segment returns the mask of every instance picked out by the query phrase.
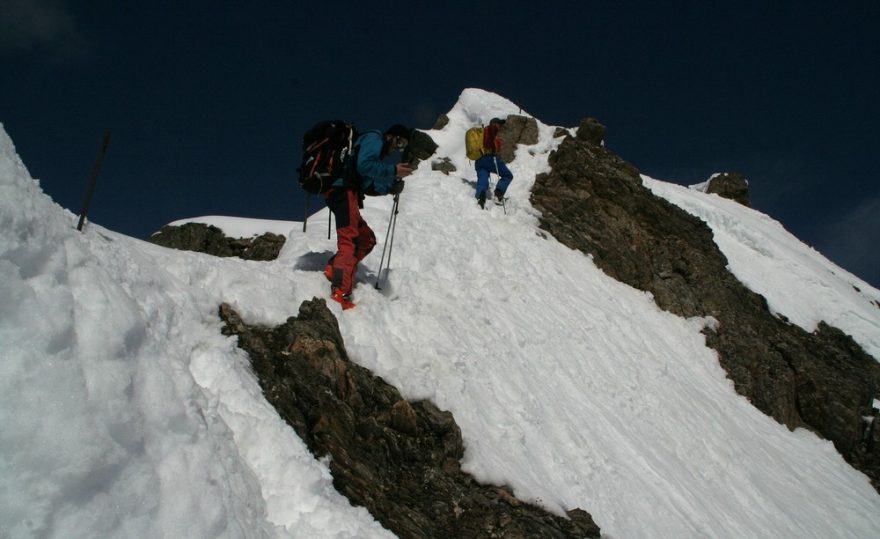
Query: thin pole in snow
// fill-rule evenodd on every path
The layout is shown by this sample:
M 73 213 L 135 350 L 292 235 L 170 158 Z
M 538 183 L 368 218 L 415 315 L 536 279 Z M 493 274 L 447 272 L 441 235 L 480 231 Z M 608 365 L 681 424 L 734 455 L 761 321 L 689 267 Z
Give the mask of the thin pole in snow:
M 88 211 L 91 199 L 95 191 L 97 178 L 100 172 L 109 142 L 111 130 L 107 129 L 104 136 L 103 142 L 92 171 L 86 195 L 80 215 L 77 230 L 82 231 L 83 227 Z

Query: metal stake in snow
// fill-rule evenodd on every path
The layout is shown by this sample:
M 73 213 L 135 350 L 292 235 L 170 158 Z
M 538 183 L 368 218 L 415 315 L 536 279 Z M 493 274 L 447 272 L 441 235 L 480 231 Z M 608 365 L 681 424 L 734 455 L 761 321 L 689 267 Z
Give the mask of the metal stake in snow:
M 100 172 L 109 142 L 111 130 L 107 129 L 104 136 L 103 143 L 98 155 L 90 177 L 90 181 L 88 187 L 82 210 L 80 214 L 77 230 L 82 231 L 92 196 L 95 190 L 97 178 Z
M 386 248 L 388 248 L 388 260 L 385 268 L 386 272 L 386 280 L 390 263 L 391 255 L 393 248 L 393 242 L 394 232 L 396 228 L 396 221 L 399 208 L 399 199 L 400 195 L 399 193 L 394 196 L 394 202 L 391 213 L 388 229 L 386 232 L 386 238 L 385 243 L 380 261 L 379 269 L 375 286 L 376 290 L 381 290 L 380 283 L 382 279 L 382 269 L 385 257 Z M 390 247 L 389 244 L 389 236 L 390 238 Z

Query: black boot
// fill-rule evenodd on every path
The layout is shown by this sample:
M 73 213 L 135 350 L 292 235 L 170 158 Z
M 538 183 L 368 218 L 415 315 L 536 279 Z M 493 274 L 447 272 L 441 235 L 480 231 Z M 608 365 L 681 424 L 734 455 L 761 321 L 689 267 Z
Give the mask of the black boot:
M 486 196 L 486 192 L 485 191 L 480 194 L 478 199 L 478 203 L 481 208 L 481 209 L 485 209 Z

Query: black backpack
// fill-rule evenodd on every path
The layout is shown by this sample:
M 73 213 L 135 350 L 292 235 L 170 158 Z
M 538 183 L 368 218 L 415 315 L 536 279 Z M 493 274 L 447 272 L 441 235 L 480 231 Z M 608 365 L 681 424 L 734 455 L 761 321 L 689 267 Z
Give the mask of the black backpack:
M 339 120 L 318 122 L 303 135 L 303 156 L 301 165 L 298 169 L 298 181 L 301 187 L 310 194 L 325 194 L 336 180 L 343 177 L 347 185 L 356 179 L 356 167 L 352 165 L 354 158 L 354 142 L 358 134 L 353 124 Z

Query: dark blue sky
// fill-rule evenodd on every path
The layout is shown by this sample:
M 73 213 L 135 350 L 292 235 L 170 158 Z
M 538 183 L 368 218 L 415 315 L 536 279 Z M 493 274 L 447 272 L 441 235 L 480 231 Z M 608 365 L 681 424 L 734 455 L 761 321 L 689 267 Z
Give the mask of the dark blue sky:
M 0 20 L 0 119 L 32 174 L 58 203 L 78 214 L 105 128 L 114 130 L 90 212 L 91 221 L 142 239 L 170 220 L 212 214 L 275 219 L 302 219 L 303 201 L 294 180 L 302 132 L 318 119 L 349 118 L 363 128 L 384 128 L 399 121 L 425 129 L 454 104 L 463 87 L 480 87 L 507 97 L 547 124 L 573 126 L 589 115 L 607 125 L 606 146 L 654 178 L 686 184 L 702 181 L 715 171 L 741 171 L 750 181 L 753 206 L 785 224 L 787 229 L 848 270 L 880 287 L 880 198 L 875 159 L 880 143 L 878 74 L 880 2 L 738 2 L 719 7 L 717 2 L 510 2 L 152 2 L 4 0 Z

